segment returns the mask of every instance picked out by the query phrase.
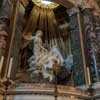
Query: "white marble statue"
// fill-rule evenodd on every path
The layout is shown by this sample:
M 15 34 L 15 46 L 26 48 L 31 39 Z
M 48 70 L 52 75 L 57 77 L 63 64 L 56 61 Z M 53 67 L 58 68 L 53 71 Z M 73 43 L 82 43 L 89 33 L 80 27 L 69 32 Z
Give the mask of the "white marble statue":
M 50 55 L 56 58 L 54 59 L 57 59 L 57 63 L 60 65 L 63 65 L 64 61 L 64 59 L 59 50 L 57 47 L 58 46 L 53 46 L 50 51 L 49 54 Z
M 67 57 L 68 58 L 64 60 L 64 64 L 66 68 L 67 68 L 69 72 L 72 70 L 73 62 L 73 55 L 71 54 Z
M 54 77 L 55 76 L 53 72 L 54 72 L 56 66 L 56 70 L 60 68 L 59 67 L 63 65 L 64 64 L 64 60 L 57 47 L 54 46 L 54 48 L 53 46 L 48 54 L 47 58 L 46 58 L 44 63 L 43 61 L 43 69 L 42 70 L 44 79 L 45 78 L 49 78 L 49 81 L 52 81 Z
M 34 54 L 28 61 L 30 62 L 31 60 L 30 66 L 31 66 L 35 65 L 36 67 L 36 64 L 40 64 L 36 62 L 40 61 L 38 60 L 41 59 L 42 56 L 48 53 L 48 52 L 42 45 L 42 31 L 39 30 L 37 31 L 35 36 L 33 36 L 33 45 L 34 43 L 33 50 L 33 54 Z
M 65 66 L 69 66 L 67 67 L 71 68 L 73 62 L 72 57 L 72 55 L 70 55 L 65 61 L 59 50 L 56 46 L 53 46 L 50 51 L 49 51 L 43 47 L 42 40 L 42 31 L 39 30 L 37 31 L 35 36 L 33 36 L 33 44 L 34 44 L 33 48 L 34 46 L 33 50 L 33 54 L 28 61 L 29 63 L 30 68 L 29 70 L 31 74 L 31 79 L 35 73 L 36 74 L 42 73 L 44 79 L 47 79 L 48 77 L 49 81 L 52 81 L 54 77 L 54 69 L 56 66 L 56 69 L 60 69 L 57 67 L 64 66 L 64 64 L 66 64 Z

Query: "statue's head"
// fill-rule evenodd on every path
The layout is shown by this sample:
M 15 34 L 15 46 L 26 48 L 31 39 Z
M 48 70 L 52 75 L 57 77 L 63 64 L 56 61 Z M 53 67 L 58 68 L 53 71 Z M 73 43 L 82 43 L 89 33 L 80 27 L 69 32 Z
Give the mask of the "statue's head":
M 36 36 L 41 37 L 42 37 L 43 33 L 41 30 L 37 30 L 36 32 Z

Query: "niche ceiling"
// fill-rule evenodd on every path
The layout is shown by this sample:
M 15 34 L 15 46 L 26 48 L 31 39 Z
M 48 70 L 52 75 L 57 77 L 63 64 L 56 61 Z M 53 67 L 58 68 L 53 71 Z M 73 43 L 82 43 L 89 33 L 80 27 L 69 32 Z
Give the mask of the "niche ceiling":
M 55 9 L 53 6 L 53 9 L 52 9 L 48 7 L 43 7 L 37 6 L 37 4 L 36 3 L 38 2 L 33 2 L 34 4 L 33 8 L 32 9 L 28 20 L 25 28 L 23 33 L 23 37 L 26 39 L 29 39 L 30 40 L 32 35 L 35 35 L 35 31 L 38 30 L 42 30 L 43 32 L 43 41 L 46 47 L 51 48 L 53 45 L 57 45 L 58 47 L 63 48 L 64 51 L 67 51 L 64 48 L 64 40 L 63 40 L 65 36 L 63 36 L 63 33 L 65 32 L 61 32 L 60 26 L 64 24 L 64 26 L 66 26 L 65 24 L 68 23 L 68 16 L 66 10 L 67 9 L 59 5 L 54 3 L 55 4 Z M 37 1 L 39 0 L 34 0 Z M 53 4 L 53 3 L 49 3 L 52 4 Z M 67 30 L 67 27 L 65 27 L 66 28 Z M 67 31 L 66 34 L 67 36 Z
M 51 9 L 55 8 L 59 6 L 59 4 L 52 2 L 49 0 L 32 0 L 34 3 L 35 4 L 40 7 L 47 8 L 51 8 Z

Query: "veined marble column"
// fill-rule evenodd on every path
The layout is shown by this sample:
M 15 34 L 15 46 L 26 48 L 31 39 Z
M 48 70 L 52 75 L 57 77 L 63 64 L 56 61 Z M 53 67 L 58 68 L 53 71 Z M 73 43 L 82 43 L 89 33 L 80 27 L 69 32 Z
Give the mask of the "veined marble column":
M 99 15 L 95 14 L 97 15 L 94 15 L 94 25 L 97 38 L 97 44 L 99 49 L 98 50 L 97 55 L 96 53 L 97 61 L 97 66 L 96 73 L 97 81 L 100 81 L 100 75 L 99 77 L 100 71 L 100 20 Z
M 1 4 L 0 9 L 0 57 L 3 56 L 4 56 L 5 49 L 6 47 L 6 43 L 8 32 L 8 24 L 10 16 L 10 11 L 11 13 L 10 9 L 11 11 L 10 7 L 11 9 L 10 5 L 11 7 L 11 0 L 2 0 L 2 2 L 0 1 Z
M 95 15 L 94 18 L 94 24 L 95 30 L 97 37 L 98 45 L 100 49 L 100 20 L 99 16 Z
M 88 66 L 90 67 L 91 73 L 91 78 L 93 82 L 98 81 L 98 77 L 97 62 L 97 57 L 99 49 L 98 48 L 97 35 L 95 30 L 94 21 L 94 17 L 92 11 L 92 9 L 90 8 L 85 8 L 83 11 L 84 25 L 85 33 L 85 37 L 87 44 L 86 43 L 88 58 Z
M 7 45 L 6 44 L 8 36 L 8 31 L 9 25 L 8 27 L 10 17 L 11 15 L 11 0 L 3 0 L 1 5 L 0 8 L 0 59 L 2 55 L 3 56 L 4 56 L 6 51 L 6 47 Z M 3 69 L 2 67 L 2 71 L 6 69 L 5 68 Z M 0 3 L 1 3 L 1 2 L 0 1 Z M 1 73 L 2 73 L 2 72 L 1 71 Z M 4 75 L 4 72 L 3 73 Z
M 5 57 L 3 65 L 2 76 L 2 77 L 6 77 L 8 68 L 9 67 L 9 63 L 11 55 L 13 43 L 15 34 L 16 23 L 18 10 L 19 4 L 19 0 L 13 0 L 12 3 L 12 9 L 11 13 L 10 17 L 11 15 L 10 19 L 9 32 L 9 34 L 7 40 L 7 44 L 5 52 Z M 9 0 L 9 1 L 10 1 L 11 0 Z
M 7 31 L 7 24 L 6 26 L 7 23 L 3 21 L 3 18 L 1 18 L 0 21 L 0 57 L 4 55 L 5 50 L 6 46 L 6 42 L 7 36 L 8 35 L 6 29 Z
M 68 11 L 68 12 L 70 19 L 71 35 L 72 50 L 72 52 L 74 60 L 73 76 L 74 80 L 74 85 L 76 86 L 85 84 L 85 80 L 84 69 L 85 65 L 84 64 L 84 60 L 83 62 L 84 58 L 83 59 L 84 55 L 82 52 L 84 52 L 83 49 L 83 42 L 82 44 L 83 41 L 79 38 L 82 38 L 81 35 L 82 37 L 81 32 L 81 28 L 79 27 L 82 27 L 78 24 L 80 24 L 80 20 L 78 14 L 81 15 L 79 13 L 79 9 L 77 8 L 73 8 L 69 10 Z

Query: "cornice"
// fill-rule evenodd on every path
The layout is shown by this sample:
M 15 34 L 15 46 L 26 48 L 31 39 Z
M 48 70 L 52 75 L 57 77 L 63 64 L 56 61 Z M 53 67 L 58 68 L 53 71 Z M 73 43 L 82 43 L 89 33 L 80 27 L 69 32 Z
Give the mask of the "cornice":
M 16 85 L 10 88 L 9 89 L 7 93 L 9 95 L 18 95 L 29 94 L 44 95 L 49 95 L 54 96 L 55 92 L 54 93 L 55 89 L 55 85 L 51 84 L 40 84 L 26 83 L 16 83 L 18 84 L 14 84 Z M 57 85 L 57 87 L 58 93 L 57 91 L 59 97 L 60 96 L 71 96 L 72 95 L 76 97 L 85 98 L 89 98 L 89 97 L 83 90 L 69 86 Z

